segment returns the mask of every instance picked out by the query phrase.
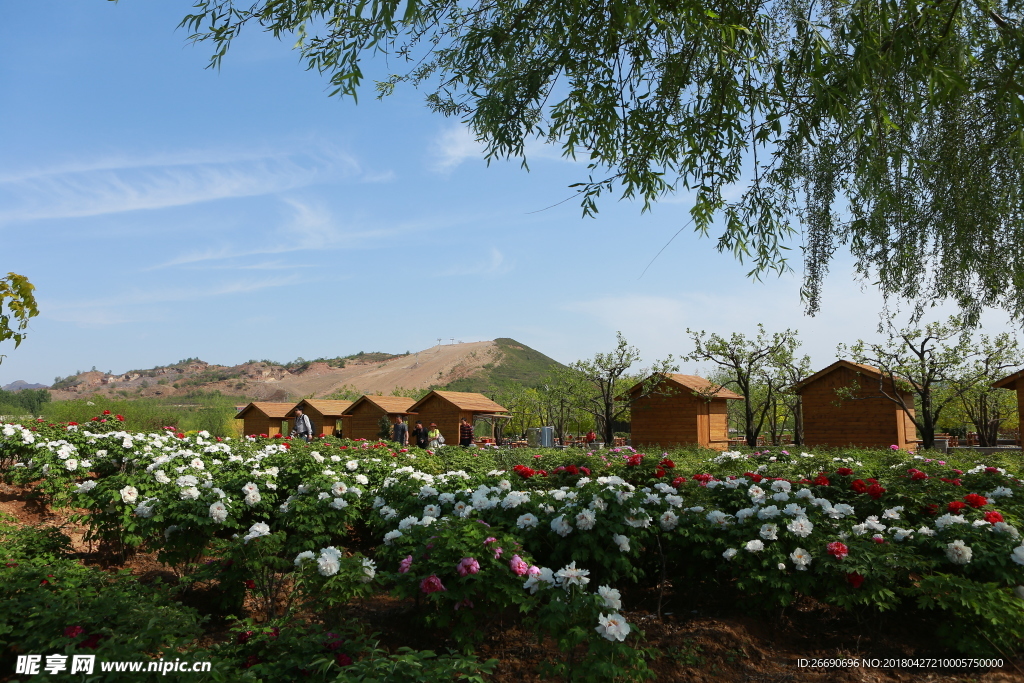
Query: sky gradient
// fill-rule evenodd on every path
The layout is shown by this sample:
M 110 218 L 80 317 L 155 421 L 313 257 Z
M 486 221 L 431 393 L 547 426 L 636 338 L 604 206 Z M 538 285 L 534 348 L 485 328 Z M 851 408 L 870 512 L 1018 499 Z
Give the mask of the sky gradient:
M 0 269 L 26 275 L 35 284 L 41 311 L 20 348 L 1 345 L 0 386 L 19 379 L 42 383 L 89 368 L 122 372 L 194 357 L 225 365 L 266 358 L 281 361 L 373 351 L 405 352 L 431 347 L 438 338 L 473 341 L 511 336 L 565 363 L 613 348 L 617 329 L 639 348 L 645 362 L 690 352 L 686 327 L 724 333 L 796 328 L 816 368 L 834 361 L 836 343 L 874 337 L 882 300 L 874 290 L 854 282 L 848 258 L 840 256 L 826 285 L 822 314 L 805 317 L 799 299 L 799 242 L 792 243 L 796 273 L 755 283 L 744 277 L 748 269 L 685 228 L 641 278 L 640 273 L 689 218 L 687 196 L 672 197 L 643 214 L 639 203 L 604 200 L 598 218 L 584 218 L 567 185 L 587 178 L 586 164 L 562 159 L 558 149 L 533 145 L 528 173 L 516 161 L 485 164 L 475 141 L 460 123 L 428 112 L 421 93 L 407 88 L 380 102 L 368 86 L 357 103 L 329 98 L 326 78 L 305 71 L 289 45 L 250 31 L 235 45 L 219 71 L 205 69 L 210 46 L 191 46 L 177 24 L 192 4 L 181 0 L 54 0 L 0 5 Z M 1004 315 L 986 317 L 987 331 L 1008 329 Z M 383 75 L 388 65 L 376 62 L 367 71 Z

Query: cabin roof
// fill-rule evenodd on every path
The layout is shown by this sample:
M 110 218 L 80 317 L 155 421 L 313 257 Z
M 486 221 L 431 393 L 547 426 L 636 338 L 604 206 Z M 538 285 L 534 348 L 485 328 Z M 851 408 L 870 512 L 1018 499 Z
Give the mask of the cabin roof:
M 460 410 L 484 413 L 492 413 L 507 412 L 507 409 L 482 394 L 470 392 L 461 392 L 433 390 L 408 409 L 415 412 L 434 395 L 454 405 Z
M 1003 378 L 998 380 L 990 385 L 994 388 L 1002 388 L 1013 389 L 1016 381 L 1024 377 L 1024 370 L 1020 370 Z
M 271 418 L 285 418 L 290 410 L 294 408 L 296 404 L 288 403 L 266 402 L 252 402 L 247 405 L 236 415 L 236 419 L 242 419 L 251 410 L 256 410 Z
M 415 402 L 413 398 L 395 396 L 373 395 L 363 395 L 349 406 L 342 411 L 343 415 L 351 414 L 358 406 L 364 402 L 368 402 L 385 412 L 389 414 L 410 414 L 409 408 Z
M 319 399 L 304 399 L 289 411 L 287 417 L 294 417 L 294 411 L 305 405 L 314 409 L 322 415 L 328 417 L 340 417 L 344 410 L 352 405 L 353 401 L 343 400 Z
M 726 388 L 719 386 L 705 378 L 695 375 L 688 375 L 676 373 L 659 373 L 664 380 L 679 387 L 697 392 L 704 392 L 713 387 L 718 387 L 710 397 L 729 400 L 743 400 L 742 396 Z M 627 392 L 631 395 L 640 390 L 643 383 L 639 383 Z M 655 374 L 647 379 L 653 379 L 659 375 Z

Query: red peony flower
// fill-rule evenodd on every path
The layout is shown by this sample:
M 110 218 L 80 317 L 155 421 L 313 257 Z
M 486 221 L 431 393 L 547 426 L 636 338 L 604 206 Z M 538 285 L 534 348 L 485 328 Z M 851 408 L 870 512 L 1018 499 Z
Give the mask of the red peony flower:
M 78 625 L 70 626 L 65 628 L 64 633 L 65 637 L 73 638 L 77 637 L 85 632 L 85 630 L 82 626 Z
M 423 593 L 428 594 L 435 592 L 443 592 L 447 590 L 443 585 L 439 577 L 433 574 L 421 580 L 420 588 Z
M 676 477 L 672 482 L 673 487 L 674 487 L 678 488 L 681 484 L 685 483 L 688 480 L 684 477 Z
M 991 473 L 998 473 L 998 468 L 994 467 L 986 467 L 984 472 Z
M 825 486 L 830 486 L 830 481 L 826 476 L 822 475 L 818 475 L 813 481 L 814 485 Z
M 88 649 L 96 649 L 103 637 L 101 634 L 92 634 L 83 641 L 78 645 L 79 648 Z
M 858 479 L 851 482 L 851 489 L 857 493 L 864 493 L 868 491 L 868 487 L 863 480 Z
M 675 468 L 675 462 L 668 458 L 663 458 L 660 464 L 663 467 L 667 469 L 671 469 Z
M 924 480 L 929 478 L 927 474 L 922 471 L 915 469 L 911 469 L 907 471 L 911 474 L 911 480 Z
M 255 589 L 256 585 L 254 581 L 250 579 L 244 581 L 244 584 L 247 589 Z
M 658 466 L 655 471 L 654 475 L 656 478 L 660 478 L 665 477 L 666 473 L 665 469 L 660 466 Z
M 350 656 L 344 653 L 337 653 L 335 656 L 335 661 L 338 666 L 347 666 L 352 665 L 353 661 Z
M 246 669 L 262 662 L 258 656 L 259 655 L 252 654 L 247 657 L 245 663 L 241 666 Z
M 875 482 L 867 489 L 867 494 L 874 500 L 879 500 L 886 491 L 887 490 Z
M 972 494 L 965 495 L 964 499 L 971 507 L 976 508 L 981 508 L 989 503 L 985 497 L 978 494 Z
M 985 513 L 984 517 L 985 521 L 993 524 L 1004 521 L 1003 515 L 997 511 L 990 511 Z
M 939 505 L 935 503 L 925 505 L 924 513 L 931 515 L 936 515 L 938 511 Z
M 843 467 L 836 470 L 836 474 L 843 476 L 849 476 L 853 474 L 853 469 Z
M 254 634 L 254 632 L 250 630 L 239 633 L 237 640 L 237 644 L 243 644 L 248 642 Z
M 827 552 L 832 555 L 837 559 L 841 560 L 848 556 L 849 552 L 847 546 L 841 542 L 836 541 L 827 544 Z
M 111 411 L 109 410 L 104 410 L 102 414 L 105 415 L 110 415 L 111 413 Z
M 124 417 L 122 415 L 118 414 L 116 416 L 115 414 L 115 419 L 119 421 L 124 421 Z
M 860 574 L 856 572 L 847 574 L 846 579 L 855 589 L 859 589 L 864 583 L 865 577 Z
M 950 513 L 956 514 L 967 507 L 966 503 L 959 501 L 953 501 L 948 504 L 947 508 Z

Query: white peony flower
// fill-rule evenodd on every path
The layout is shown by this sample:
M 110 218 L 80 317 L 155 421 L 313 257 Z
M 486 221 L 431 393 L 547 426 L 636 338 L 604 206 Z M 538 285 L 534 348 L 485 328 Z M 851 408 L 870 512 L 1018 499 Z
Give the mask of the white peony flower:
M 520 516 L 517 520 L 517 527 L 523 529 L 533 528 L 536 527 L 539 521 L 535 514 L 527 513 Z
M 766 540 L 777 540 L 778 525 L 774 523 L 767 523 L 762 525 L 759 533 L 762 538 Z
M 801 571 L 805 571 L 812 560 L 810 553 L 806 550 L 798 547 L 789 556 L 797 570 Z
M 306 561 L 314 559 L 315 555 L 314 551 L 303 551 L 297 555 L 294 561 L 294 565 L 298 567 L 302 565 Z
M 576 585 L 582 588 L 591 580 L 588 578 L 589 570 L 577 568 L 574 561 L 555 573 L 555 577 L 566 591 L 570 585 Z
M 573 528 L 565 518 L 564 515 L 560 515 L 551 521 L 550 526 L 551 530 L 559 534 L 560 536 L 565 537 L 572 532 Z
M 258 522 L 252 525 L 247 533 L 243 538 L 244 543 L 248 543 L 249 541 L 259 537 L 270 535 L 270 527 L 266 523 Z
M 716 526 L 721 527 L 728 526 L 730 522 L 730 515 L 720 510 L 713 510 L 706 515 L 706 520 Z
M 1024 565 L 1024 544 L 1015 548 L 1011 552 L 1011 560 L 1020 565 Z
M 965 565 L 971 561 L 973 553 L 972 549 L 962 540 L 955 540 L 947 545 L 945 553 L 948 559 L 955 564 Z
M 97 484 L 96 480 L 86 480 L 77 486 L 75 493 L 84 493 L 90 491 L 95 488 Z
M 342 498 L 333 498 L 329 505 L 332 509 L 339 510 L 348 507 L 348 502 Z
M 797 517 L 787 525 L 787 529 L 796 536 L 803 538 L 807 537 L 813 531 L 814 525 L 807 517 Z
M 210 505 L 209 511 L 209 515 L 211 519 L 218 523 L 222 523 L 226 520 L 228 513 L 226 506 L 222 501 L 219 500 Z
M 337 574 L 340 568 L 340 562 L 341 552 L 332 546 L 327 548 L 321 549 L 320 555 L 317 559 L 318 570 L 321 575 L 327 577 Z
M 722 553 L 723 558 L 727 560 L 731 560 L 738 554 L 738 550 L 734 548 L 729 548 Z
M 384 535 L 383 539 L 386 545 L 390 546 L 394 540 L 403 536 L 404 534 L 400 531 L 394 530 L 389 532 Z
M 598 595 L 603 599 L 603 607 L 613 610 L 621 609 L 621 595 L 619 590 L 606 586 L 600 586 L 598 589 Z
M 129 485 L 122 488 L 119 492 L 123 502 L 129 504 L 135 504 L 137 501 L 139 493 L 136 487 Z
M 244 496 L 244 502 L 251 507 L 257 504 L 261 501 L 261 494 L 257 491 L 251 491 Z
M 199 498 L 200 492 L 198 488 L 193 486 L 182 489 L 179 493 L 182 500 L 195 500 Z
M 167 484 L 171 481 L 167 474 L 162 470 L 156 470 L 153 474 L 154 478 L 157 483 L 163 484 Z
M 592 510 L 584 509 L 575 516 L 576 527 L 581 530 L 587 531 L 594 528 L 596 520 L 596 515 Z
M 358 462 L 355 460 L 351 460 L 346 463 L 346 469 L 350 471 L 355 471 L 358 467 Z
M 613 534 L 612 540 L 618 547 L 621 552 L 629 552 L 630 548 L 629 538 L 623 535 L 619 534 Z M 1020 563 L 1024 564 L 1024 560 Z M 1024 555 L 1021 556 L 1024 558 Z
M 760 509 L 757 513 L 757 517 L 762 520 L 771 519 L 777 517 L 780 513 L 779 509 L 775 505 L 771 505 Z
M 659 523 L 662 529 L 662 530 L 669 531 L 675 529 L 678 524 L 678 516 L 670 510 L 666 510 L 659 518 Z
M 366 583 L 372 581 L 376 573 L 376 567 L 374 562 L 369 558 L 362 558 L 362 567 L 364 576 L 360 577 L 362 582 Z
M 762 551 L 764 548 L 764 544 L 761 540 L 756 539 L 749 541 L 745 544 L 744 549 L 750 552 L 754 553 Z
M 624 641 L 630 632 L 630 627 L 623 616 L 617 613 L 613 613 L 606 616 L 602 613 L 599 618 L 599 624 L 595 629 L 601 635 L 609 641 Z
M 792 487 L 789 481 L 782 480 L 777 480 L 772 482 L 771 489 L 776 492 L 787 492 L 791 491 Z

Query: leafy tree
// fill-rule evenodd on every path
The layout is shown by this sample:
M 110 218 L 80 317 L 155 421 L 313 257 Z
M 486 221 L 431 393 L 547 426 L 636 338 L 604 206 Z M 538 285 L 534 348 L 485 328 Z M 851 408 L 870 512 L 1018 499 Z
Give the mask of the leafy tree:
M 0 342 L 13 339 L 16 349 L 24 339 L 29 319 L 39 314 L 33 292 L 34 287 L 25 276 L 10 272 L 5 278 L 0 278 Z M 7 356 L 0 354 L 0 362 Z
M 879 392 L 898 406 L 915 422 L 925 449 L 934 448 L 935 429 L 944 411 L 956 402 L 984 401 L 983 394 L 996 390 L 981 388 L 1003 375 L 1005 370 L 1021 363 L 1016 343 L 1008 334 L 1001 334 L 994 338 L 983 336 L 980 342 L 973 339 L 959 316 L 952 316 L 944 323 L 930 323 L 921 328 L 909 327 L 897 330 L 890 318 L 886 320 L 887 340 L 881 343 L 869 343 L 859 340 L 853 346 L 839 345 L 837 353 L 840 357 L 849 356 L 855 362 L 871 365 L 880 370 Z M 991 416 L 979 410 L 975 414 L 983 427 Z M 914 402 L 908 401 L 894 387 L 917 395 Z M 989 428 L 979 428 L 979 434 Z
M 362 60 L 381 52 L 409 68 L 376 85 L 383 96 L 402 83 L 428 87 L 427 103 L 433 110 L 462 119 L 486 147 L 486 158 L 521 157 L 531 137 L 560 145 L 565 157 L 588 156 L 589 176 L 573 186 L 587 213 L 595 213 L 599 196 L 613 191 L 649 203 L 676 190 L 692 193 L 691 221 L 701 234 L 720 228 L 717 248 L 753 262 L 752 275 L 788 268 L 785 253 L 799 220 L 805 257 L 803 294 L 809 312 L 818 310 L 822 283 L 835 250 L 849 243 L 859 273 L 890 295 L 911 297 L 922 303 L 947 297 L 957 300 L 972 323 L 985 305 L 998 305 L 1024 318 L 1024 262 L 1006 257 L 1024 247 L 1024 101 L 1018 73 L 1024 40 L 1019 3 L 846 0 L 730 0 L 712 5 L 695 0 L 643 3 L 627 0 L 572 3 L 523 0 L 386 0 L 370 3 L 335 0 L 198 0 L 181 22 L 193 41 L 212 43 L 211 66 L 219 67 L 236 37 L 248 26 L 293 43 L 306 65 L 330 78 L 332 95 L 355 97 L 364 78 Z
M 573 362 L 563 373 L 562 388 L 570 392 L 571 399 L 580 409 L 593 417 L 605 443 L 613 443 L 615 421 L 625 416 L 629 410 L 629 402 L 620 399 L 625 390 L 632 388 L 640 381 L 645 383 L 640 392 L 647 393 L 655 389 L 656 381 L 648 381 L 654 374 L 673 372 L 677 370 L 670 355 L 666 360 L 656 362 L 651 368 L 637 372 L 638 377 L 630 377 L 628 371 L 641 360 L 638 349 L 629 345 L 621 332 L 617 332 L 617 344 L 615 349 L 608 353 L 597 353 L 593 359 Z
M 763 325 L 759 323 L 757 337 L 750 339 L 736 332 L 728 339 L 716 334 L 686 329 L 696 349 L 686 357 L 694 362 L 710 361 L 719 367 L 725 380 L 721 385 L 734 388 L 743 396 L 743 422 L 747 444 L 752 448 L 757 446 L 757 439 L 769 416 L 777 413 L 780 397 L 788 386 L 792 384 L 789 380 L 794 373 L 787 368 L 795 363 L 809 368 L 809 359 L 796 360 L 794 354 L 799 345 L 795 331 L 788 330 L 768 336 Z M 775 441 L 781 432 L 777 430 L 772 434 Z M 770 421 L 777 425 L 777 417 L 772 417 Z
M 1018 342 L 1006 332 L 992 337 L 983 334 L 971 344 L 977 350 L 977 354 L 967 361 L 965 370 L 953 382 L 950 390 L 956 394 L 958 403 L 970 423 L 974 425 L 981 446 L 997 446 L 1000 428 L 1009 419 L 1017 416 L 1017 393 L 993 388 L 992 384 L 1003 376 L 1007 368 L 1024 364 Z

